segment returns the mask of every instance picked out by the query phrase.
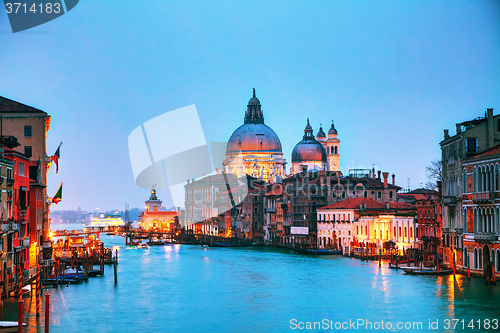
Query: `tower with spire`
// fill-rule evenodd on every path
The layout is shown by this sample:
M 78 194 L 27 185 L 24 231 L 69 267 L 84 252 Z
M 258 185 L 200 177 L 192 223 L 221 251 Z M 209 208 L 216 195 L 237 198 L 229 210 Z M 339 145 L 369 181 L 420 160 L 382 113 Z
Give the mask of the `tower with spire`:
M 332 120 L 331 128 L 328 132 L 328 138 L 321 142 L 325 148 L 327 152 L 327 160 L 329 167 L 329 171 L 340 171 L 339 164 L 340 154 L 339 147 L 340 141 L 338 138 L 338 133 L 334 125 L 334 121 Z

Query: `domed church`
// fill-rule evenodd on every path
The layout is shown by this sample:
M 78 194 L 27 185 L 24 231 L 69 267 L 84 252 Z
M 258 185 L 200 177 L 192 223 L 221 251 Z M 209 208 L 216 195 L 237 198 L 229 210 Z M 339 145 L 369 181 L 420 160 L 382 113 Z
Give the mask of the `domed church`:
M 292 152 L 292 174 L 296 174 L 300 172 L 304 169 L 308 170 L 339 171 L 339 146 L 340 140 L 337 138 L 338 134 L 334 126 L 333 121 L 327 137 L 321 125 L 315 139 L 313 133 L 313 129 L 307 118 L 307 124 L 305 128 L 303 138 L 294 148 Z
M 225 172 L 235 174 L 238 178 L 246 175 L 250 175 L 262 180 L 273 183 L 281 181 L 285 176 L 285 162 L 280 141 L 277 135 L 269 126 L 265 125 L 263 113 L 260 102 L 255 93 L 255 89 L 253 89 L 253 97 L 249 100 L 245 114 L 244 123 L 233 132 L 228 142 L 226 152 L 226 158 L 223 163 Z

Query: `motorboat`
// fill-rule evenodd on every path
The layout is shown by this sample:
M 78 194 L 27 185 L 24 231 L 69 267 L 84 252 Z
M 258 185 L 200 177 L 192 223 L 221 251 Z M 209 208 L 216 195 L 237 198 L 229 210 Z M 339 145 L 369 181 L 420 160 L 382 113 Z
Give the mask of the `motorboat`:
M 150 247 L 146 244 L 141 242 L 141 244 L 140 242 L 137 246 L 138 249 L 147 249 Z

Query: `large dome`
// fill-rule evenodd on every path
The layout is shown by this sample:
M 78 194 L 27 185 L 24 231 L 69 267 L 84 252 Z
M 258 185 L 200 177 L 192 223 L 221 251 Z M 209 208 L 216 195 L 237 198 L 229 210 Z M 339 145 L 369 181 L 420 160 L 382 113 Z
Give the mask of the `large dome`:
M 242 151 L 263 151 L 282 152 L 281 142 L 275 132 L 271 128 L 264 124 L 247 123 L 242 125 L 234 131 L 228 142 L 226 153 Z
M 304 162 L 308 161 L 327 162 L 327 154 L 325 149 L 320 142 L 317 141 L 312 134 L 312 128 L 309 124 L 309 118 L 305 130 L 305 134 L 303 138 L 294 148 L 292 152 L 292 162 Z

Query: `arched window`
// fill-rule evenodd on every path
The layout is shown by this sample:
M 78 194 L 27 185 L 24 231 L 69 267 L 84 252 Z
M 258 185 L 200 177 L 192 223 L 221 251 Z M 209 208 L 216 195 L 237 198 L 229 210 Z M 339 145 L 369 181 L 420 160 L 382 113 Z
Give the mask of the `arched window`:
M 473 174 L 473 191 L 476 192 L 478 191 L 478 172 L 476 167 L 474 167 Z
M 482 249 L 480 248 L 478 252 L 478 268 L 481 269 L 482 269 Z
M 478 252 L 476 247 L 474 250 L 474 261 L 473 265 L 474 269 L 478 269 Z
M 367 191 L 364 191 L 364 198 L 367 198 Z
M 495 164 L 495 191 L 499 191 L 500 189 L 500 168 L 499 164 Z
M 463 176 L 462 192 L 462 193 L 466 193 L 468 192 L 467 185 L 467 175 L 465 167 L 463 170 L 462 178 Z
M 463 268 L 468 267 L 468 259 L 467 255 L 468 257 L 467 247 L 464 247 L 463 252 Z

